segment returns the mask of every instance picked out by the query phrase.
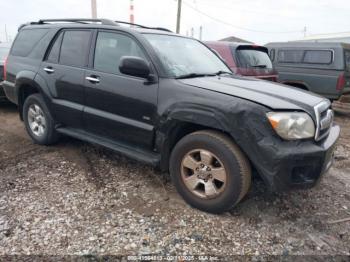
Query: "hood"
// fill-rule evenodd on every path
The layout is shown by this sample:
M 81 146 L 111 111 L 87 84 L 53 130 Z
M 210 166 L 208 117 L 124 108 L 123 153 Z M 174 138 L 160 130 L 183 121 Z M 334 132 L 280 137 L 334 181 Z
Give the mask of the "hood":
M 314 111 L 313 106 L 326 99 L 322 97 L 304 90 L 268 81 L 265 81 L 253 78 L 233 76 L 223 76 L 219 77 L 202 77 L 178 80 L 184 84 L 209 90 L 249 100 L 263 105 L 276 110 L 302 110 L 307 111 L 313 115 Z

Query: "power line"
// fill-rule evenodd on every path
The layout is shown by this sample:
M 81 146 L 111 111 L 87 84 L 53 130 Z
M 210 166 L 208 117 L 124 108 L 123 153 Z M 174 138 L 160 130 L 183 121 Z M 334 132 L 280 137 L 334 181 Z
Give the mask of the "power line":
M 259 33 L 274 34 L 278 34 L 297 33 L 301 33 L 302 31 L 303 30 L 295 31 L 290 31 L 276 32 L 262 31 L 248 28 L 237 26 L 222 20 L 212 16 L 206 13 L 191 5 L 184 1 L 183 0 L 183 4 L 184 4 L 191 9 L 213 20 L 217 22 L 234 28 L 246 31 L 254 32 Z

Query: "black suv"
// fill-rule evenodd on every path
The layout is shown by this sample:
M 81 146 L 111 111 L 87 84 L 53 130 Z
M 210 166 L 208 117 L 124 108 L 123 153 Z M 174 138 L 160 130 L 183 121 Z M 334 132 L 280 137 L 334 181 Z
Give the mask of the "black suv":
M 334 147 L 341 129 L 333 124 L 333 114 L 327 99 L 296 88 L 250 78 L 235 76 L 216 54 L 199 41 L 174 34 L 167 30 L 134 25 L 129 28 L 118 22 L 107 20 L 75 19 L 59 20 L 42 20 L 24 25 L 20 29 L 7 59 L 4 86 L 7 97 L 18 105 L 20 115 L 31 138 L 38 144 L 48 145 L 56 142 L 60 133 L 110 148 L 127 156 L 152 165 L 165 172 L 169 171 L 177 190 L 190 205 L 205 211 L 217 213 L 230 209 L 242 199 L 250 187 L 252 170 L 256 170 L 272 191 L 279 191 L 295 187 L 312 187 L 331 166 Z

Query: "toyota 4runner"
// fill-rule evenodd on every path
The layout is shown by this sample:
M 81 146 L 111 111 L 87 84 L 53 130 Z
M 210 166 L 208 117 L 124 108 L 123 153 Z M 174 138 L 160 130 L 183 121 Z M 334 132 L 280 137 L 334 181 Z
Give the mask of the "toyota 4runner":
M 270 190 L 277 191 L 293 188 L 314 186 L 331 165 L 333 152 L 340 130 L 333 122 L 333 114 L 329 100 L 302 90 L 270 82 L 234 75 L 216 54 L 199 41 L 174 34 L 165 29 L 134 25 L 129 28 L 118 22 L 102 19 L 58 19 L 33 22 L 21 26 L 6 62 L 3 86 L 7 97 L 18 105 L 20 117 L 24 122 L 27 132 L 36 144 L 47 145 L 55 143 L 62 134 L 104 146 L 132 158 L 152 165 L 165 172 L 169 171 L 174 184 L 180 194 L 190 205 L 208 212 L 219 213 L 234 207 L 244 196 L 250 188 L 252 170 L 256 170 Z

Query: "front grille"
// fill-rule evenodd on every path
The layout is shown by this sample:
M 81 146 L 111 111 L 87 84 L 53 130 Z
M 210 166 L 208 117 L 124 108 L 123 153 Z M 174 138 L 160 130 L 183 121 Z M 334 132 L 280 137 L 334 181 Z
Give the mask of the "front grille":
M 330 108 L 331 103 L 327 100 L 325 100 L 320 103 L 314 107 L 316 118 L 316 127 L 315 140 L 318 141 L 324 138 L 329 134 L 331 126 L 332 126 L 334 117 L 334 113 L 333 112 Z

